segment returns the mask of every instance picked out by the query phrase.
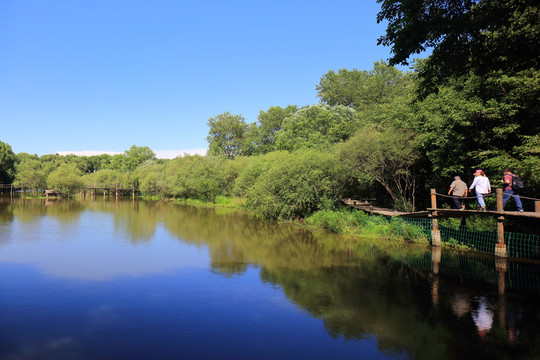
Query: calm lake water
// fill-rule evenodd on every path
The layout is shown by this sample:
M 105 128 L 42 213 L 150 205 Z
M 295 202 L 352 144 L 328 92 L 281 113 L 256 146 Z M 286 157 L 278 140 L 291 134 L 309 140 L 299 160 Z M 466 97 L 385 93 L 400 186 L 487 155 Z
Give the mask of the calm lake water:
M 382 240 L 364 240 L 352 246 L 341 237 L 302 230 L 292 226 L 262 221 L 224 210 L 195 208 L 157 202 L 108 201 L 103 199 L 46 202 L 42 200 L 12 200 L 3 196 L 0 200 L 0 359 L 471 359 L 540 359 L 540 263 L 500 263 L 489 257 L 473 257 L 424 246 L 388 246 Z

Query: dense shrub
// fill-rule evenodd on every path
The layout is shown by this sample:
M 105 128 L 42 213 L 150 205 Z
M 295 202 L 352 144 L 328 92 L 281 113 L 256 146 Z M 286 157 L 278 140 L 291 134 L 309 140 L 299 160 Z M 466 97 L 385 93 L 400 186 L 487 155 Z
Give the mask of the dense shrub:
M 335 202 L 340 198 L 340 187 L 336 180 L 337 167 L 334 154 L 312 150 L 300 150 L 290 153 L 275 153 L 269 158 L 265 158 L 258 166 L 257 170 L 252 172 L 255 180 L 252 185 L 248 187 L 245 195 L 247 207 L 255 212 L 259 217 L 271 219 L 291 219 L 297 217 L 304 217 L 318 210 L 333 208 Z
M 63 164 L 55 170 L 50 173 L 47 179 L 47 184 L 49 188 L 55 190 L 59 191 L 65 195 L 72 195 L 81 188 L 83 187 L 83 183 L 81 173 L 75 164 Z
M 148 195 L 160 195 L 164 196 L 168 194 L 169 190 L 166 183 L 164 179 L 164 171 L 163 173 L 164 166 L 155 162 L 154 160 L 148 160 L 137 168 L 134 174 L 134 179 L 139 183 L 139 189 L 143 194 Z
M 247 191 L 255 185 L 258 181 L 260 176 L 276 163 L 284 161 L 290 157 L 290 153 L 283 151 L 276 151 L 260 156 L 256 156 L 249 158 L 250 160 L 245 165 L 235 180 L 233 191 L 233 195 L 242 197 L 246 196 Z
M 310 224 L 319 226 L 329 231 L 336 233 L 347 233 L 346 229 L 348 224 L 345 214 L 340 212 L 324 209 L 326 210 L 317 211 L 305 220 Z
M 90 174 L 85 175 L 83 178 L 84 183 L 88 186 L 94 185 L 107 186 L 114 186 L 118 184 L 120 186 L 131 186 L 131 179 L 128 179 L 126 173 L 115 170 L 108 169 L 104 169 Z
M 212 156 L 186 155 L 187 156 L 175 159 L 168 163 L 165 172 L 168 187 L 172 195 L 176 197 L 198 199 L 206 201 L 215 201 L 216 196 L 226 194 L 229 180 L 224 175 L 226 159 Z

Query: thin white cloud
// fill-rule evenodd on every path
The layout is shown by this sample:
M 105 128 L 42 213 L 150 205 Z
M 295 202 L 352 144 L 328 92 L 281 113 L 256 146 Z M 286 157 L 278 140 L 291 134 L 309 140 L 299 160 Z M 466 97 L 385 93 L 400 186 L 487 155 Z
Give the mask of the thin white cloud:
M 185 154 L 192 155 L 206 155 L 207 149 L 191 149 L 187 150 L 158 150 L 154 151 L 155 153 L 157 158 L 164 159 L 171 159 L 175 158 L 179 156 L 184 156 Z
M 118 154 L 122 154 L 121 152 L 105 151 L 84 150 L 82 151 L 58 151 L 57 154 L 63 156 L 70 155 L 70 154 L 78 156 L 92 156 L 105 154 L 112 155 Z
M 154 151 L 157 158 L 162 159 L 171 159 L 175 158 L 179 156 L 184 156 L 185 154 L 192 155 L 206 155 L 207 149 L 201 149 L 174 150 L 158 150 Z M 72 154 L 78 156 L 92 156 L 105 154 L 112 155 L 118 154 L 122 154 L 123 152 L 104 151 L 84 150 L 82 151 L 58 151 L 57 154 L 64 156 Z

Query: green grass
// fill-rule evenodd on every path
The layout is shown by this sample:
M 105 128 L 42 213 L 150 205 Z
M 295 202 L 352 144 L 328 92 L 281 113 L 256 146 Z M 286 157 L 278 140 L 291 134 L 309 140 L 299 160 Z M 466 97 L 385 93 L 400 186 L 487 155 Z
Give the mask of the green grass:
M 323 210 L 316 212 L 305 220 L 307 224 L 322 228 L 334 233 L 339 234 L 366 236 L 374 236 L 411 242 L 427 243 L 428 239 L 423 228 L 417 225 L 406 222 L 399 218 L 388 219 L 382 216 L 368 215 L 360 211 L 348 210 L 337 211 L 327 210 Z
M 174 199 L 173 201 L 178 204 L 209 208 L 214 208 L 212 207 L 221 208 L 231 208 L 240 210 L 244 210 L 244 200 L 240 198 L 229 197 L 225 196 L 217 196 L 214 202 L 207 201 L 199 199 Z

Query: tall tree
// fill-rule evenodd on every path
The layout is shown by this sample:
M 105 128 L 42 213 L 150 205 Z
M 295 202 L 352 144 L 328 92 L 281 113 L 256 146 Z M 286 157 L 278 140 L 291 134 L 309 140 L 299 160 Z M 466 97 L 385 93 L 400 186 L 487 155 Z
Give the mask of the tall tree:
M 377 18 L 377 22 L 388 21 L 386 33 L 378 39 L 378 44 L 391 46 L 392 56 L 389 64 L 407 64 L 410 56 L 432 47 L 433 52 L 420 70 L 421 90 L 424 96 L 437 90 L 437 86 L 446 83 L 449 78 L 473 73 L 479 75 L 500 71 L 508 75 L 515 74 L 528 69 L 538 69 L 540 64 L 540 19 L 537 2 L 532 0 L 443 0 L 439 1 L 427 0 L 414 1 L 392 0 L 376 0 L 382 6 Z
M 463 175 L 466 171 L 479 167 L 490 172 L 501 172 L 506 166 L 520 167 L 519 160 L 524 151 L 522 145 L 531 137 L 537 137 L 540 131 L 540 123 L 536 120 L 540 112 L 538 99 L 540 95 L 540 76 L 503 76 L 495 78 L 489 78 L 472 75 L 466 78 L 454 78 L 448 86 L 440 87 L 438 94 L 430 94 L 423 100 L 414 105 L 415 111 L 407 126 L 418 133 L 419 145 L 431 165 L 426 168 L 428 181 L 433 181 L 432 186 L 438 182 L 445 181 L 457 174 Z
M 358 112 L 358 117 L 365 123 L 377 124 L 382 127 L 389 126 L 400 126 L 408 121 L 412 109 L 408 106 L 413 102 L 415 94 L 415 74 L 411 72 L 405 73 L 381 60 L 381 62 L 375 62 L 373 69 L 366 71 L 341 69 L 338 73 L 330 71 L 322 77 L 320 82 L 317 86 L 318 96 L 322 102 L 332 106 L 341 105 L 352 107 Z
M 423 100 L 416 103 L 416 115 L 409 124 L 420 134 L 419 143 L 431 166 L 425 168 L 426 179 L 436 180 L 441 176 L 449 177 L 478 166 L 492 173 L 501 171 L 505 166 L 522 167 L 520 154 L 540 133 L 540 69 L 540 19 L 537 2 L 529 0 L 426 0 L 416 1 L 378 0 L 382 5 L 377 21 L 388 21 L 386 34 L 379 39 L 379 44 L 392 46 L 392 57 L 389 64 L 407 64 L 409 56 L 431 47 L 433 51 L 429 57 L 415 64 L 419 80 L 418 99 Z M 526 180 L 540 184 L 538 180 L 533 177 Z M 527 172 L 531 177 L 534 172 Z
M 389 129 L 379 130 L 372 126 L 366 126 L 339 148 L 339 157 L 346 168 L 362 183 L 370 183 L 377 182 L 385 189 L 397 208 L 404 210 L 414 210 L 415 202 L 415 181 L 414 166 L 420 156 L 417 151 L 414 137 L 412 133 L 402 130 Z
M 357 131 L 359 126 L 359 120 L 356 112 L 354 109 L 341 105 L 333 107 L 323 104 L 308 106 L 299 110 L 284 120 L 282 128 L 276 135 L 276 148 L 279 150 L 293 150 L 311 148 L 326 148 L 333 144 L 339 143 L 345 141 Z
M 23 156 L 16 166 L 17 171 L 14 183 L 16 187 L 23 187 L 27 189 L 31 189 L 34 196 L 34 191 L 40 189 L 45 189 L 46 185 L 46 178 L 45 173 L 42 167 L 42 163 L 36 158 Z
M 11 183 L 15 176 L 15 163 L 16 157 L 10 145 L 1 141 L 0 142 L 0 183 Z
M 356 110 L 360 111 L 377 104 L 389 103 L 397 96 L 403 95 L 409 92 L 413 84 L 411 77 L 412 73 L 404 73 L 393 66 L 389 66 L 384 60 L 380 62 L 375 62 L 372 70 L 367 71 L 340 69 L 337 73 L 332 70 L 324 74 L 316 88 L 318 97 L 325 103 L 331 106 L 340 105 L 352 107 Z
M 272 106 L 266 111 L 260 111 L 258 116 L 257 131 L 258 134 L 254 153 L 259 154 L 263 154 L 275 150 L 276 133 L 282 128 L 283 121 L 288 117 L 295 113 L 299 108 L 295 105 L 290 105 L 285 108 L 278 106 Z
M 125 158 L 124 165 L 128 171 L 134 171 L 139 165 L 148 160 L 157 158 L 155 154 L 149 147 L 145 146 L 138 147 L 140 146 L 133 145 L 130 149 L 124 152 Z
M 50 173 L 47 179 L 47 185 L 52 189 L 59 191 L 65 195 L 72 195 L 84 185 L 81 177 L 82 173 L 75 164 L 62 164 L 56 169 Z
M 254 136 L 250 136 L 250 131 L 253 131 L 255 127 L 247 124 L 241 115 L 234 115 L 229 112 L 224 113 L 208 119 L 209 133 L 206 139 L 209 144 L 209 155 L 223 156 L 230 159 L 240 155 L 249 155 L 253 147 L 252 141 Z

